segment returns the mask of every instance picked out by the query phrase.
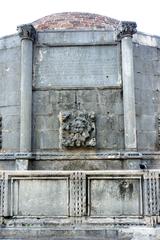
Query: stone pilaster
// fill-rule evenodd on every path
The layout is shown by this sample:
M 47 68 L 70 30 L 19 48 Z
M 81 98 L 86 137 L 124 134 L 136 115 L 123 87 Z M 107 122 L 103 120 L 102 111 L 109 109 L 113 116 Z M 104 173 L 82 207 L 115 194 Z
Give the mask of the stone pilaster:
M 33 43 L 35 40 L 36 36 L 36 32 L 34 28 L 31 24 L 27 24 L 29 25 L 22 25 L 17 27 L 18 32 L 21 39 L 21 103 L 20 124 L 20 152 L 31 152 L 31 138 L 32 118 L 32 70 L 33 48 Z M 19 159 L 20 160 L 16 160 L 16 168 L 19 170 L 27 170 L 28 168 L 28 161 L 26 158 L 25 160 Z
M 135 102 L 134 80 L 133 58 L 133 53 L 132 38 L 133 34 L 135 34 L 137 30 L 136 29 L 137 26 L 135 22 L 122 22 L 120 27 L 120 31 L 118 35 L 118 37 L 121 41 L 122 63 L 122 70 L 123 88 L 123 92 L 124 114 L 124 118 L 125 140 L 125 149 L 129 151 L 135 151 L 137 147 L 136 134 L 136 123 Z

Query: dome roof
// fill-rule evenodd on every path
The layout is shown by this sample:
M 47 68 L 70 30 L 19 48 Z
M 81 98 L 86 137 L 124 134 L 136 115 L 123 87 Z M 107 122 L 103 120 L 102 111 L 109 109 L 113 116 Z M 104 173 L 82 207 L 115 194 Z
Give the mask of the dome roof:
M 119 23 L 119 21 L 115 19 L 108 17 L 96 14 L 87 13 L 75 12 L 63 12 L 65 13 L 60 13 L 52 14 L 48 16 L 46 16 L 37 20 L 32 23 L 36 30 L 54 30 L 59 29 L 57 30 L 69 29 L 76 30 L 80 29 L 85 30 L 96 30 L 100 29 L 105 30 L 114 30 L 117 26 Z

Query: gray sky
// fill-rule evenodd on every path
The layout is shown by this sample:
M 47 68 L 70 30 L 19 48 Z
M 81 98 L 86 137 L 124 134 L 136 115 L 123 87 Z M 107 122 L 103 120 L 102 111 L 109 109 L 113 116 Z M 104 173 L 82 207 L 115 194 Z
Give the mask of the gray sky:
M 85 12 L 96 13 L 121 20 L 125 20 L 136 21 L 138 26 L 138 31 L 140 31 L 154 35 L 160 35 L 160 0 L 97 0 L 43 0 L 45 1 L 39 0 L 1 0 L 0 25 L 0 36 L 11 34 L 16 32 L 16 26 L 21 24 L 28 23 L 47 15 L 54 13 L 72 11 Z

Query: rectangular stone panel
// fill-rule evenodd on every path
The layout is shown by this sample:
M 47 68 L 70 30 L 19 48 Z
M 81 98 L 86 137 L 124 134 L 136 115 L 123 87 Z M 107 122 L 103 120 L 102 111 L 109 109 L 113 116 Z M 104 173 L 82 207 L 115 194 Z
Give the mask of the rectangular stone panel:
M 68 214 L 68 190 L 69 192 L 67 178 L 62 178 L 42 178 L 38 179 L 34 178 L 30 179 L 31 178 L 12 179 L 11 198 L 11 209 L 12 215 L 17 216 L 67 216 Z
M 89 207 L 88 211 L 90 216 L 93 217 L 110 217 L 117 216 L 115 217 L 128 216 L 138 216 L 142 215 L 142 210 L 141 206 L 142 202 L 142 194 L 141 183 L 140 179 L 120 178 L 110 179 L 112 178 L 93 178 L 89 180 L 89 201 L 88 205 Z
M 77 46 L 77 44 L 80 45 L 100 45 L 111 44 L 111 43 L 115 44 L 115 32 L 113 31 L 103 31 L 99 30 L 93 31 L 94 30 L 88 31 L 74 30 L 64 31 L 57 31 L 53 30 L 55 31 L 44 31 L 46 32 L 41 31 L 37 32 L 38 38 L 38 43 L 43 45 L 56 46 Z M 0 42 L 0 48 L 1 46 L 1 40 Z
M 34 83 L 36 87 L 81 87 L 112 86 L 119 86 L 121 81 L 120 78 L 120 62 L 119 45 L 108 45 L 104 46 L 82 46 L 60 47 L 49 47 L 51 48 L 43 47 L 38 47 L 36 51 L 34 74 Z

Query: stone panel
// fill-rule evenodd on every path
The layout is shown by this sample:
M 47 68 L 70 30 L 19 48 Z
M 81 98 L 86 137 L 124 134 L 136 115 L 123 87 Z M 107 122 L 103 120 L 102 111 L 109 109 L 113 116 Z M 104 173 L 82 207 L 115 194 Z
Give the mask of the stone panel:
M 111 46 L 101 46 L 69 47 L 65 47 L 42 48 L 38 47 L 36 50 L 35 66 L 34 71 L 34 84 L 38 87 L 74 87 L 72 86 L 81 87 L 85 87 L 90 86 L 94 87 L 105 86 L 118 86 L 121 82 L 120 77 L 119 48 L 115 45 Z
M 44 44 L 50 46 L 65 46 L 63 45 L 72 46 L 77 46 L 77 42 L 80 45 L 93 45 L 91 44 L 104 45 L 112 43 L 110 42 L 114 43 L 115 41 L 115 32 L 113 31 L 97 31 L 99 30 L 93 31 L 94 30 L 88 31 L 77 31 L 73 30 L 67 31 L 57 31 L 53 30 L 55 31 L 49 31 L 41 32 L 43 31 L 38 32 L 38 39 L 39 43 L 43 45 Z
M 137 216 L 142 215 L 142 211 L 141 207 L 142 203 L 142 193 L 141 184 L 139 179 L 129 179 L 125 178 L 111 179 L 101 179 L 103 178 L 95 179 L 94 178 L 90 180 L 89 187 L 90 200 L 89 203 L 89 215 L 92 217 L 98 217 L 121 216 Z
M 52 179 L 46 178 L 48 179 L 14 179 L 12 185 L 12 214 L 15 216 L 68 216 L 68 191 L 69 191 L 67 183 L 67 179 L 56 179 Z

